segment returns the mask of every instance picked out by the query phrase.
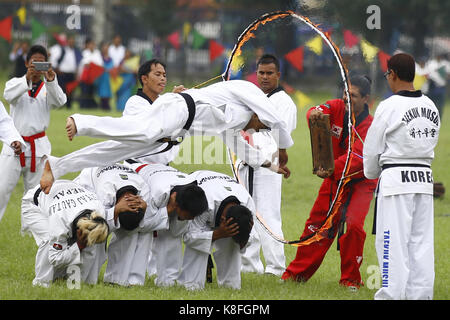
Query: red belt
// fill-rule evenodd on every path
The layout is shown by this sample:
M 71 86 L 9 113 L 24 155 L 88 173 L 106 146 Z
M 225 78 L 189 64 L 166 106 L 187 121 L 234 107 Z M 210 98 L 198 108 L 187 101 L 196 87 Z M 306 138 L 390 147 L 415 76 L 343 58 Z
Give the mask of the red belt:
M 30 143 L 31 151 L 31 160 L 30 171 L 35 173 L 36 169 L 36 154 L 35 141 L 36 139 L 44 137 L 46 135 L 45 131 L 44 131 L 31 136 L 22 136 L 23 140 Z M 23 151 L 20 155 L 20 163 L 22 167 L 25 167 L 25 155 Z

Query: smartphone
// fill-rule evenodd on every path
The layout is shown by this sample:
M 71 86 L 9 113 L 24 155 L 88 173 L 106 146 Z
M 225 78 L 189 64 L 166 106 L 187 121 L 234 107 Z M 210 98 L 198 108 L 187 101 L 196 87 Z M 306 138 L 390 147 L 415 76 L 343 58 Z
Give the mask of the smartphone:
M 49 62 L 33 62 L 33 66 L 34 65 L 36 70 L 39 71 L 48 71 L 51 66 L 51 63 Z

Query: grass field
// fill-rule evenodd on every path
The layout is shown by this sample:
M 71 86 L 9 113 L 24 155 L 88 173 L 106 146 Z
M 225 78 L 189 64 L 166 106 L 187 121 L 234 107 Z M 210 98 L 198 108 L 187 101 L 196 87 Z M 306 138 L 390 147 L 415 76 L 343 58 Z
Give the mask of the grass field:
M 370 232 L 373 219 L 373 208 L 368 214 L 365 225 L 367 236 L 365 244 L 364 260 L 360 272 L 367 285 L 354 294 L 338 285 L 340 274 L 340 258 L 334 242 L 318 272 L 306 283 L 302 284 L 291 282 L 281 283 L 278 277 L 264 275 L 242 274 L 242 289 L 238 291 L 218 287 L 214 279 L 213 284 L 207 284 L 203 291 L 191 292 L 179 287 L 169 288 L 158 288 L 153 283 L 153 279 L 147 279 L 144 287 L 122 288 L 103 284 L 100 280 L 96 286 L 82 285 L 80 290 L 70 290 L 63 281 L 57 282 L 49 289 L 35 288 L 31 285 L 34 275 L 34 261 L 37 248 L 33 239 L 28 236 L 23 237 L 20 233 L 20 205 L 23 189 L 23 184 L 21 179 L 14 191 L 3 219 L 0 223 L 0 300 L 21 299 L 31 300 L 46 299 L 110 299 L 177 300 L 181 299 L 204 300 L 347 300 L 361 300 L 372 299 L 376 289 L 370 289 L 367 283 L 369 276 L 368 267 L 377 263 L 374 245 L 374 237 Z M 295 144 L 289 151 L 289 166 L 292 172 L 291 177 L 283 183 L 282 215 L 284 235 L 286 239 L 298 239 L 316 196 L 321 180 L 311 174 L 311 157 L 309 137 L 305 121 L 305 110 L 298 110 L 298 126 L 293 135 Z M 450 241 L 450 197 L 448 193 L 444 198 L 435 201 L 435 267 L 436 273 L 434 297 L 440 300 L 448 300 L 450 284 L 450 250 L 448 245 Z M 66 117 L 75 112 L 83 113 L 87 111 L 60 109 L 52 112 L 51 125 L 47 132 L 52 144 L 53 155 L 61 156 L 97 140 L 78 136 L 72 143 L 67 140 L 64 129 Z M 450 172 L 448 168 L 450 156 L 450 109 L 448 105 L 442 123 L 440 138 L 433 167 L 435 181 L 440 181 L 450 187 Z M 188 172 L 202 168 L 224 172 L 231 175 L 229 164 L 193 165 L 181 164 L 176 166 L 181 170 Z M 285 246 L 286 264 L 295 257 L 296 247 Z M 322 102 L 331 97 L 324 94 L 314 94 L 314 103 Z M 0 82 L 0 92 L 3 92 L 4 78 Z M 77 174 L 70 174 L 63 178 L 74 178 Z M 96 115 L 106 115 L 107 113 L 96 111 Z M 118 117 L 118 112 L 108 113 Z M 206 140 L 205 146 L 213 142 Z M 3 101 L 7 109 L 9 104 Z M 103 269 L 99 280 L 103 278 Z

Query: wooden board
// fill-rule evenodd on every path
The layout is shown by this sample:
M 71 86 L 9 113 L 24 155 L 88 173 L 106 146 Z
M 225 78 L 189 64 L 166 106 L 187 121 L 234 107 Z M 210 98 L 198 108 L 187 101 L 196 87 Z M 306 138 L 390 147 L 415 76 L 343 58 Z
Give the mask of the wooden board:
M 315 174 L 320 167 L 321 167 L 327 171 L 334 172 L 334 164 L 333 149 L 332 145 L 330 124 L 329 115 L 324 114 L 322 119 L 318 119 L 313 121 L 309 120 L 310 133 L 311 141 L 311 146 L 313 165 L 313 174 Z

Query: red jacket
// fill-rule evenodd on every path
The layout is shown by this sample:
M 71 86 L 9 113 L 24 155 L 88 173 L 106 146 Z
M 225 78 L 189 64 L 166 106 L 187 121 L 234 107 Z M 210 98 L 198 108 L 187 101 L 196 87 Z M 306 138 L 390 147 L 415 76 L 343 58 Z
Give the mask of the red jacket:
M 335 169 L 333 175 L 329 178 L 335 181 L 339 181 L 341 179 L 347 158 L 348 148 L 348 120 L 345 109 L 345 102 L 341 99 L 336 99 L 325 102 L 325 104 L 309 109 L 306 116 L 308 120 L 311 111 L 316 108 L 320 110 L 325 114 L 330 114 L 330 123 L 335 164 Z M 347 176 L 351 176 L 351 180 L 358 179 L 364 179 L 371 187 L 375 188 L 376 186 L 377 180 L 368 180 L 364 177 L 363 168 L 363 144 L 360 139 L 356 136 L 351 155 L 351 166 Z M 356 119 L 355 130 L 364 141 L 367 133 L 373 119 L 373 117 L 369 114 L 368 105 L 364 110 Z

